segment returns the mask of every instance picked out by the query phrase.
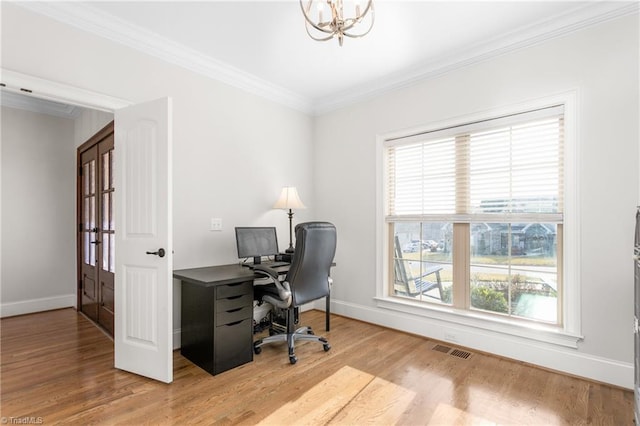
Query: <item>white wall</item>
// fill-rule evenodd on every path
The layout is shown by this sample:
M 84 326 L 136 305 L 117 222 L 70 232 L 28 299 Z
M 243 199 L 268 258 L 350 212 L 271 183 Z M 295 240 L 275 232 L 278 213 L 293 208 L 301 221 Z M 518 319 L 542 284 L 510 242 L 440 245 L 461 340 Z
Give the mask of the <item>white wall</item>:
M 17 109 L 2 107 L 2 247 L 2 257 L 0 301 L 0 316 L 10 316 L 77 305 L 76 286 L 76 247 L 74 237 L 76 222 L 76 148 L 84 142 L 113 119 L 113 114 L 94 110 L 83 110 L 76 119 L 63 118 Z
M 277 226 L 279 241 L 284 248 L 288 245 L 288 219 L 284 211 L 270 209 L 284 185 L 295 185 L 309 209 L 296 213 L 296 222 L 314 218 L 314 201 L 312 146 L 312 119 L 301 113 L 114 43 L 20 8 L 14 4 L 2 2 L 1 61 L 3 68 L 130 101 L 136 103 L 167 96 L 173 97 L 174 251 L 174 265 L 176 269 L 227 263 L 237 261 L 233 226 L 267 224 Z M 174 282 L 174 328 L 180 329 L 179 284 Z M 209 232 L 211 217 L 222 218 L 223 232 Z
M 484 111 L 570 90 L 578 90 L 579 198 L 579 218 L 581 225 L 580 276 L 583 339 L 576 350 L 518 340 L 459 326 L 459 344 L 493 352 L 631 388 L 633 382 L 632 369 L 633 280 L 631 259 L 634 215 L 638 191 L 638 116 L 638 16 L 616 20 L 520 51 L 489 60 L 317 118 L 315 137 L 315 156 L 317 164 L 331 164 L 331 174 L 317 169 L 315 177 L 317 215 L 335 222 L 339 233 L 333 298 L 336 312 L 441 339 L 443 327 L 452 325 L 409 315 L 402 315 L 378 308 L 374 300 L 376 292 L 376 135 L 422 126 L 434 122 Z
M 94 110 L 82 109 L 80 114 L 74 121 L 74 142 L 76 148 L 86 142 L 100 130 L 112 121 L 113 121 L 113 114 L 101 111 Z
M 2 67 L 135 102 L 172 95 L 174 102 L 174 267 L 181 268 L 235 262 L 233 227 L 239 225 L 276 224 L 283 244 L 289 238 L 285 212 L 269 209 L 284 184 L 296 185 L 309 209 L 296 213 L 296 222 L 316 218 L 333 221 L 339 230 L 333 298 L 336 312 L 429 336 L 441 336 L 442 324 L 413 316 L 401 316 L 378 308 L 374 303 L 376 276 L 376 226 L 375 147 L 376 135 L 524 101 L 576 88 L 579 92 L 580 183 L 582 332 L 585 338 L 575 350 L 540 344 L 522 345 L 517 341 L 461 327 L 461 345 L 490 348 L 493 352 L 631 388 L 632 318 L 631 234 L 638 189 L 638 16 L 620 19 L 450 73 L 314 119 L 284 107 L 22 9 L 6 1 L 2 5 Z M 210 217 L 223 218 L 223 232 L 208 231 Z M 179 286 L 175 284 L 174 327 L 179 328 Z
M 75 281 L 75 172 L 74 124 L 73 120 L 10 108 L 2 107 L 2 162 L 2 258 L 0 300 L 3 316 L 76 305 Z

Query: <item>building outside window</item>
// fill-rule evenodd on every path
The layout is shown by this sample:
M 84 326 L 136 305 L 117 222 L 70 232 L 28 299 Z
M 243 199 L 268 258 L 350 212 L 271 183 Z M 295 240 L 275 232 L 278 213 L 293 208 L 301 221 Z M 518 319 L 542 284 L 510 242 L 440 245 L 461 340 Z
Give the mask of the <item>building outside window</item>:
M 384 225 L 387 229 L 388 276 L 386 280 L 389 296 L 434 307 L 438 305 L 516 321 L 544 323 L 555 326 L 563 326 L 563 240 L 565 187 L 564 176 L 564 105 L 553 105 L 521 113 L 504 115 L 497 118 L 453 125 L 440 129 L 388 139 L 383 142 Z

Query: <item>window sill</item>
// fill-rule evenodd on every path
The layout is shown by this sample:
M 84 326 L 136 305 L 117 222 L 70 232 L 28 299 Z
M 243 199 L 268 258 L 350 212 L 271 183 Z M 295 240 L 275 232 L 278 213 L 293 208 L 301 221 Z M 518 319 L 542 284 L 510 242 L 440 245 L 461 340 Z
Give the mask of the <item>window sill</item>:
M 391 297 L 375 297 L 377 306 L 381 308 L 437 320 L 449 323 L 483 330 L 537 341 L 570 348 L 576 348 L 579 341 L 584 338 L 580 335 L 569 332 L 557 327 L 538 323 L 520 322 L 504 319 L 497 316 L 482 314 L 481 312 L 465 311 L 446 306 L 427 304 Z

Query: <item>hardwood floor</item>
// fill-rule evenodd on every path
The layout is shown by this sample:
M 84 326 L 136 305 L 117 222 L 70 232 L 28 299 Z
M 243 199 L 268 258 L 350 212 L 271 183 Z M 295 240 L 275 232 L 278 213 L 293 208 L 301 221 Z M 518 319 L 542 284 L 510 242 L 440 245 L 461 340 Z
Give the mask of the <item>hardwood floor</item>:
M 337 316 L 332 316 L 332 332 L 324 332 L 324 312 L 303 312 L 301 321 L 329 339 L 333 349 L 325 353 L 319 344 L 302 343 L 297 347 L 298 364 L 290 365 L 285 347 L 269 344 L 251 363 L 215 376 L 209 375 L 174 351 L 174 382 L 169 385 L 113 369 L 113 342 L 73 309 L 1 319 L 1 413 L 3 423 L 24 423 L 24 419 L 45 424 L 273 424 L 341 424 L 345 425 L 378 424 L 437 425 L 498 424 L 539 425 L 633 425 L 633 396 L 632 392 L 535 368 L 518 362 L 472 352 L 467 359 L 434 349 L 446 350 L 441 343 Z

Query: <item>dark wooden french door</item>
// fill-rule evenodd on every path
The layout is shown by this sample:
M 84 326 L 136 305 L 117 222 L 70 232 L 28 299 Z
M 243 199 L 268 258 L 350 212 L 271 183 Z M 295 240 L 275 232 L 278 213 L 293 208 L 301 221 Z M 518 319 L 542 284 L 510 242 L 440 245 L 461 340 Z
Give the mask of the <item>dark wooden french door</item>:
M 78 149 L 78 303 L 78 307 L 87 316 L 101 326 L 112 335 L 114 331 L 114 318 L 115 224 L 113 218 L 114 185 L 113 178 L 114 156 L 114 127 L 112 122 L 96 134 Z

